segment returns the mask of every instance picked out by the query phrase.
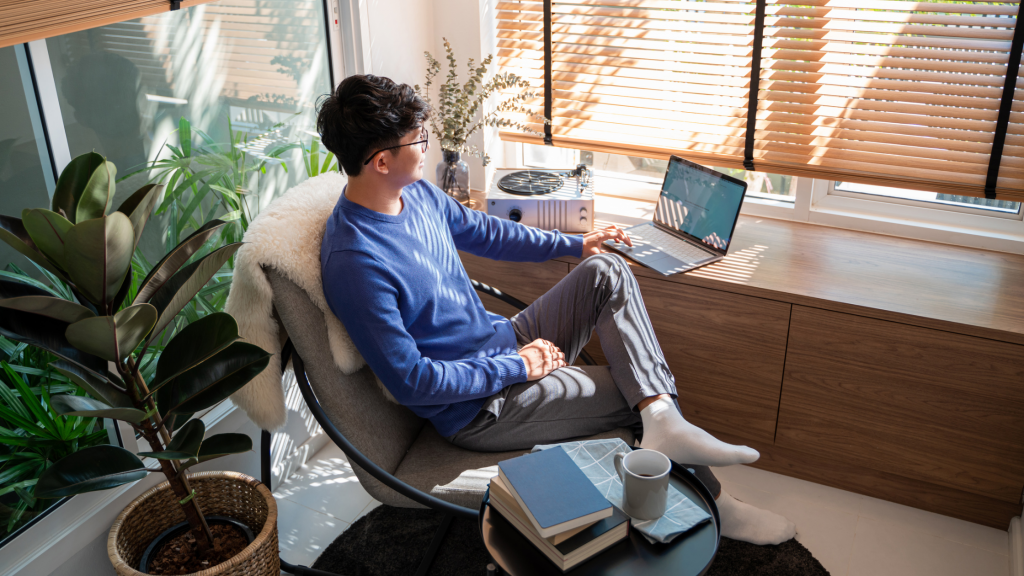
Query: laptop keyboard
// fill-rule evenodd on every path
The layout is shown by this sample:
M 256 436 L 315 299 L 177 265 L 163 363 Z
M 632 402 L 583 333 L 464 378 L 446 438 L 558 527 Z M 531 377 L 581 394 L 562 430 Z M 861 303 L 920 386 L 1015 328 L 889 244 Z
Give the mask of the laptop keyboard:
M 677 237 L 654 226 L 647 226 L 642 229 L 642 234 L 633 231 L 629 236 L 634 245 L 632 249 L 622 244 L 617 245 L 616 248 L 624 253 L 634 257 L 652 256 L 660 252 L 687 263 L 695 263 L 715 256 L 715 254 L 692 245 Z

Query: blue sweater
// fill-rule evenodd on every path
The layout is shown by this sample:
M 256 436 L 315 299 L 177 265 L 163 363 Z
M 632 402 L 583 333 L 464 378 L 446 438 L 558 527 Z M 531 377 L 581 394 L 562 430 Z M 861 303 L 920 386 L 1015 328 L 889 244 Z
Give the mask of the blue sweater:
M 396 399 L 419 416 L 429 419 L 443 437 L 456 433 L 473 419 L 487 398 L 509 385 L 526 381 L 526 367 L 517 352 L 516 336 L 509 320 L 485 310 L 460 261 L 457 250 L 496 260 L 539 262 L 564 255 L 582 256 L 583 236 L 569 236 L 525 226 L 466 208 L 426 181 L 422 180 L 403 188 L 403 211 L 395 216 L 375 212 L 348 200 L 343 193 L 327 223 L 321 249 L 322 280 L 327 303 L 345 327 L 367 364 Z

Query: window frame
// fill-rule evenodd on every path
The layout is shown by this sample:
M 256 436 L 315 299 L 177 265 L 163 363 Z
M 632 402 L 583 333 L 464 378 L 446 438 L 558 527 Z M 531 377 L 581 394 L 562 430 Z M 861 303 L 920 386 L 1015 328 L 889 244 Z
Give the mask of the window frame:
M 747 196 L 740 211 L 742 215 L 780 219 L 819 225 L 1017 254 L 1024 254 L 1024 207 L 1017 215 L 997 214 L 980 214 L 980 210 L 858 193 L 835 193 L 835 182 L 826 180 L 797 177 L 793 202 L 769 199 L 762 196 Z M 506 163 L 526 168 L 523 142 L 505 142 Z M 654 189 L 644 194 L 603 194 L 640 200 L 655 201 L 658 188 L 657 184 L 647 184 Z M 597 177 L 616 178 L 615 173 L 597 172 Z M 620 178 L 624 183 L 631 180 Z

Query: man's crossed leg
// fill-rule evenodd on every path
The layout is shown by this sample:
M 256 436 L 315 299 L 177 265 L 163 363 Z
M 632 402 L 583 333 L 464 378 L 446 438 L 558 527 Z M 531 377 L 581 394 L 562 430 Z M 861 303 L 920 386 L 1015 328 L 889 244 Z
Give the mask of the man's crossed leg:
M 564 362 L 571 366 L 596 330 L 609 366 L 563 367 L 538 380 L 513 385 L 490 397 L 474 420 L 448 440 L 464 448 L 480 451 L 527 449 L 538 444 L 555 443 L 623 427 L 632 428 L 644 448 L 653 448 L 694 470 L 716 498 L 722 519 L 723 536 L 759 544 L 777 544 L 794 536 L 795 526 L 783 517 L 739 502 L 723 491 L 708 467 L 754 462 L 760 455 L 751 448 L 723 443 L 684 419 L 677 403 L 674 380 L 654 334 L 636 282 L 627 264 L 618 256 L 607 254 L 588 257 L 557 285 L 512 319 L 519 345 L 549 345 L 564 354 Z

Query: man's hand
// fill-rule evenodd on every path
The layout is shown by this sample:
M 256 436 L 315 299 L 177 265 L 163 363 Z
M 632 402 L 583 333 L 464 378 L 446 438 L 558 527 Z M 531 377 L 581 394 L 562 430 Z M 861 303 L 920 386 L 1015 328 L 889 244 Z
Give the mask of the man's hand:
M 550 341 L 538 339 L 519 349 L 519 354 L 523 359 L 527 372 L 527 381 L 534 381 L 544 377 L 556 369 L 566 366 L 564 353 Z
M 590 256 L 606 252 L 601 244 L 607 240 L 613 240 L 617 243 L 622 242 L 631 247 L 633 246 L 631 239 L 626 234 L 623 230 L 618 229 L 614 224 L 602 230 L 596 230 L 583 235 L 584 244 L 582 256 L 584 259 Z

